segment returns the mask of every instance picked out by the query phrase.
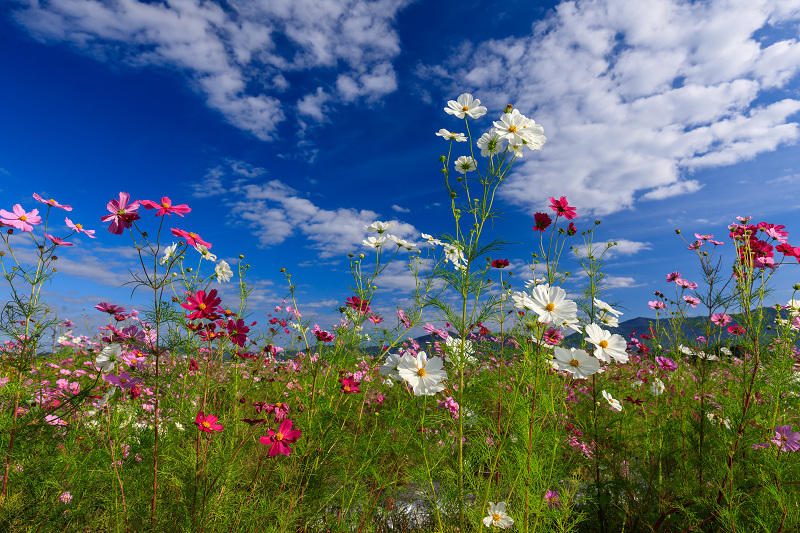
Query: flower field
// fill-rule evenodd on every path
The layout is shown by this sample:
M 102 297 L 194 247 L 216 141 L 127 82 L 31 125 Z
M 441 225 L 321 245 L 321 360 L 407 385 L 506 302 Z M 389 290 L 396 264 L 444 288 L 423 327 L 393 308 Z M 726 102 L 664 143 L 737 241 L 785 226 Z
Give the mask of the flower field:
M 247 265 L 217 261 L 211 244 L 192 232 L 166 226 L 178 216 L 185 227 L 191 226 L 191 207 L 167 199 L 133 201 L 125 191 L 107 204 L 107 231 L 131 239 L 144 267 L 131 280 L 148 295 L 149 305 L 135 310 L 126 302 L 98 302 L 93 312 L 107 314 L 108 326 L 81 336 L 72 322 L 55 320 L 40 290 L 57 272 L 57 254 L 69 253 L 70 237 L 96 233 L 66 217 L 64 237 L 51 235 L 70 206 L 32 194 L 36 209 L 18 204 L 0 212 L 4 248 L 0 260 L 10 290 L 0 321 L 5 340 L 0 353 L 0 449 L 3 471 L 0 498 L 0 531 L 19 532 L 179 532 L 452 532 L 505 530 L 531 532 L 787 532 L 800 530 L 800 349 L 800 300 L 769 301 L 770 279 L 776 269 L 797 265 L 800 255 L 784 226 L 738 217 L 724 240 L 698 234 L 685 243 L 698 262 L 697 277 L 668 271 L 649 306 L 658 314 L 648 329 L 624 337 L 614 332 L 620 317 L 619 305 L 602 301 L 604 253 L 614 246 L 593 243 L 601 222 L 579 229 L 578 210 L 564 197 L 550 199 L 549 212 L 535 214 L 530 235 L 537 240 L 529 280 L 514 288 L 501 241 L 484 242 L 485 223 L 495 218 L 494 194 L 518 158 L 545 147 L 543 128 L 509 105 L 475 143 L 469 126 L 488 112 L 469 94 L 447 103 L 446 113 L 462 121 L 466 133 L 439 130 L 450 149 L 440 161 L 457 231 L 410 242 L 391 235 L 392 223 L 377 221 L 365 228 L 364 248 L 349 255 L 354 293 L 339 305 L 340 323 L 322 326 L 306 319 L 290 273 L 283 269 L 287 297 L 264 315 L 248 309 Z M 404 261 L 417 286 L 390 317 L 372 310 L 386 294 L 376 291 L 382 272 L 391 261 Z M 26 266 L 15 253 L 22 239 L 33 239 L 39 262 Z M 61 332 L 56 352 L 42 358 L 43 342 L 55 327 Z M 576 290 L 565 265 L 568 259 L 583 273 L 584 284 Z M 706 317 L 701 328 L 684 334 L 689 312 Z M 436 340 L 422 347 L 411 335 L 423 328 Z M 777 319 L 768 321 L 764 306 L 777 307 Z M 734 254 L 722 262 L 722 249 Z

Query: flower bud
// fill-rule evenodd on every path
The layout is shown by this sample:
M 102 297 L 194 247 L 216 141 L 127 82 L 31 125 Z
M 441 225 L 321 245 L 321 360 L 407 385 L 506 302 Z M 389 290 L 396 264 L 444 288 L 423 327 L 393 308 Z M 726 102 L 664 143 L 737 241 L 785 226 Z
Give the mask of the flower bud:
M 57 272 L 57 270 L 55 267 L 53 268 L 52 269 L 53 272 Z
M 192 272 L 193 268 L 192 270 L 192 267 L 189 267 L 187 268 L 186 269 L 187 272 Z
M 681 232 L 681 230 L 679 229 L 675 229 L 675 233 L 678 234 L 682 233 Z
M 359 258 L 362 259 L 365 257 L 364 254 L 359 254 Z
M 58 256 L 53 256 L 50 258 L 54 261 L 58 260 Z
M 285 273 L 286 272 L 286 268 L 281 268 L 280 271 L 281 273 Z
M 457 197 L 457 194 L 453 191 L 450 192 L 450 196 L 453 200 L 454 199 Z
M 794 286 L 793 284 L 793 289 L 797 291 L 800 291 L 800 284 L 795 284 Z
M 513 109 L 513 105 L 508 103 L 503 112 L 505 114 L 509 114 L 511 113 Z
M 439 157 L 439 161 L 443 163 L 446 161 L 446 156 L 442 155 Z
M 243 259 L 244 257 L 244 255 L 243 254 L 239 254 L 239 259 Z
M 149 236 L 148 235 L 148 233 L 146 232 L 142 232 L 142 236 L 145 237 Z

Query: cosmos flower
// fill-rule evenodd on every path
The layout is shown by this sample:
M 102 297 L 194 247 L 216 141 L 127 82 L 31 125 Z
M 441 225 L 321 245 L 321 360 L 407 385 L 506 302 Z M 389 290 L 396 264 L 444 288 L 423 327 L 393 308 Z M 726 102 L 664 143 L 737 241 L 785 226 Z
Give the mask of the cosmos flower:
M 610 406 L 614 411 L 619 412 L 623 410 L 622 404 L 617 400 L 613 398 L 611 394 L 604 390 L 603 389 L 602 394 L 603 398 L 607 401 Z
M 217 423 L 218 418 L 213 415 L 205 415 L 203 411 L 199 411 L 196 417 L 195 423 L 200 431 L 211 433 L 214 431 L 221 431 L 225 428 L 223 426 Z
M 451 100 L 447 103 L 448 107 L 444 108 L 445 112 L 458 118 L 463 119 L 467 116 L 476 119 L 482 116 L 487 112 L 487 108 L 480 105 L 480 100 L 474 99 L 472 95 L 468 93 L 463 93 L 455 101 Z
M 515 521 L 506 514 L 506 502 L 499 502 L 495 504 L 489 501 L 488 514 L 483 520 L 483 524 L 487 527 L 499 527 L 505 529 L 511 527 Z
M 0 222 L 5 225 L 18 229 L 24 232 L 32 232 L 33 226 L 41 223 L 41 217 L 38 216 L 38 210 L 35 209 L 30 212 L 26 212 L 19 203 L 12 207 L 12 213 L 5 210 L 0 210 Z
M 292 429 L 293 423 L 291 419 L 285 419 L 281 424 L 277 432 L 272 430 L 268 430 L 268 436 L 263 436 L 259 439 L 262 444 L 270 447 L 267 457 L 273 457 L 279 454 L 287 456 L 291 455 L 291 449 L 288 445 L 297 441 L 302 433 L 300 430 Z
M 612 359 L 623 364 L 629 361 L 629 357 L 626 351 L 627 344 L 624 338 L 620 335 L 611 333 L 602 329 L 597 324 L 590 324 L 585 327 L 585 332 L 588 336 L 587 341 L 595 346 L 594 356 L 600 360 L 609 363 Z
M 582 350 L 574 348 L 567 349 L 557 346 L 554 349 L 554 357 L 553 364 L 559 370 L 571 372 L 573 379 L 585 379 L 601 370 L 599 360 Z
M 420 351 L 415 358 L 407 351 L 401 358 L 397 367 L 398 374 L 411 386 L 415 395 L 432 395 L 445 389 L 443 380 L 447 379 L 447 375 L 443 368 L 442 358 L 436 357 L 429 358 L 424 351 Z
M 184 216 L 183 213 L 187 213 L 191 211 L 187 204 L 173 205 L 169 197 L 161 197 L 161 204 L 148 200 L 139 200 L 138 202 L 147 209 L 159 209 L 155 216 L 162 216 L 166 214 L 172 215 L 172 213 L 175 213 L 182 217 Z

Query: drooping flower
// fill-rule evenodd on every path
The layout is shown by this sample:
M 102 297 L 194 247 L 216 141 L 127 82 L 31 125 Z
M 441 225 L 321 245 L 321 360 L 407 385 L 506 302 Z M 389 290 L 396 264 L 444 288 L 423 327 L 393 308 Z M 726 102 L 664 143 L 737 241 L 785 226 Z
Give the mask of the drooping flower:
M 131 227 L 133 221 L 140 218 L 137 212 L 139 206 L 138 202 L 128 203 L 130 196 L 127 192 L 119 192 L 119 200 L 112 200 L 107 204 L 107 208 L 111 214 L 101 217 L 102 222 L 112 221 L 108 229 L 110 233 L 119 235 L 123 233 L 124 229 Z
M 443 380 L 447 379 L 447 375 L 443 368 L 443 363 L 441 358 L 432 356 L 429 360 L 427 354 L 423 351 L 419 351 L 416 357 L 407 352 L 402 356 L 398 364 L 397 369 L 399 374 L 412 388 L 415 395 L 432 395 L 445 389 Z
M 187 204 L 173 205 L 169 197 L 161 197 L 161 204 L 148 200 L 139 200 L 138 202 L 147 209 L 160 209 L 156 214 L 157 217 L 169 214 L 175 213 L 182 217 L 184 216 L 183 213 L 187 213 L 191 211 L 191 209 Z
M 119 306 L 113 305 L 107 302 L 103 302 L 94 306 L 97 310 L 113 315 L 125 312 L 125 309 Z
M 465 142 L 468 140 L 464 134 L 460 133 L 454 133 L 442 128 L 436 134 L 436 135 L 452 141 L 461 142 Z
M 268 431 L 269 436 L 263 436 L 259 439 L 262 444 L 270 447 L 267 457 L 273 457 L 279 454 L 287 456 L 291 455 L 291 449 L 288 445 L 296 442 L 302 434 L 301 430 L 292 429 L 293 423 L 291 419 L 285 419 L 281 424 L 277 432 L 270 429 Z
M 233 275 L 232 271 L 229 264 L 223 260 L 217 264 L 215 268 L 215 272 L 218 283 L 225 282 L 229 281 Z
M 792 432 L 790 425 L 784 425 L 776 427 L 774 437 L 770 440 L 780 449 L 784 451 L 792 452 L 800 450 L 800 433 L 796 432 Z
M 81 224 L 75 224 L 67 217 L 65 217 L 65 222 L 68 227 L 73 230 L 77 232 L 86 234 L 89 238 L 97 238 L 94 236 L 95 230 L 85 230 Z
M 612 359 L 618 362 L 623 363 L 628 362 L 629 358 L 627 351 L 627 341 L 620 335 L 611 333 L 602 329 L 596 324 L 592 323 L 585 327 L 585 331 L 588 336 L 587 341 L 595 346 L 594 356 L 600 360 L 609 363 Z
M 41 223 L 41 217 L 38 216 L 38 210 L 36 209 L 26 213 L 19 203 L 12 207 L 12 213 L 5 210 L 0 210 L 0 222 L 5 225 L 18 229 L 24 232 L 28 232 L 32 231 L 33 225 L 37 225 Z
M 499 139 L 496 133 L 494 130 L 482 135 L 477 142 L 477 146 L 481 149 L 481 156 L 486 157 L 491 155 L 495 155 L 499 153 Z
M 557 217 L 560 216 L 564 216 L 567 220 L 571 220 L 577 217 L 576 208 L 568 205 L 568 202 L 565 196 L 561 196 L 559 200 L 555 200 L 555 197 L 550 197 L 551 205 L 550 207 L 557 213 Z
M 554 349 L 554 357 L 553 364 L 558 370 L 567 371 L 572 373 L 572 379 L 586 379 L 600 370 L 600 363 L 598 359 L 579 349 L 573 348 L 567 349 L 557 346 Z
M 535 226 L 532 228 L 536 231 L 544 232 L 545 229 L 551 224 L 552 220 L 548 214 L 544 213 L 535 213 L 534 216 L 535 222 Z
M 189 320 L 208 318 L 217 311 L 217 306 L 221 303 L 221 299 L 216 297 L 217 293 L 217 289 L 212 289 L 207 295 L 205 291 L 199 291 L 193 296 L 189 296 L 186 303 L 181 304 L 182 308 L 193 312 L 185 318 Z
M 455 161 L 455 165 L 456 169 L 459 173 L 465 174 L 472 171 L 476 170 L 477 166 L 475 159 L 470 156 L 461 156 Z
M 171 228 L 171 233 L 177 237 L 181 237 L 186 238 L 186 244 L 194 247 L 198 244 L 202 244 L 207 248 L 211 248 L 212 246 L 210 243 L 203 241 L 200 236 L 192 232 L 187 232 L 179 229 Z
M 483 520 L 483 524 L 487 527 L 498 527 L 506 529 L 513 525 L 514 521 L 511 517 L 506 514 L 506 502 L 499 502 L 495 504 L 489 501 L 488 514 Z
M 654 396 L 660 396 L 665 390 L 665 386 L 663 382 L 658 378 L 654 378 L 650 388 L 651 391 Z
M 603 301 L 596 298 L 593 298 L 594 305 L 598 308 L 617 317 L 625 313 L 623 313 L 612 308 L 610 305 Z
M 200 431 L 211 433 L 214 431 L 221 431 L 225 428 L 223 426 L 217 423 L 218 419 L 215 415 L 205 415 L 203 411 L 199 411 L 194 422 Z
M 565 323 L 573 323 L 577 321 L 577 304 L 573 301 L 566 299 L 566 291 L 560 287 L 543 284 L 532 287 L 531 294 L 531 298 L 533 302 L 533 309 L 539 316 L 541 321 L 546 322 L 551 322 L 557 325 Z
M 45 200 L 39 195 L 37 193 L 33 193 L 33 198 L 40 202 L 48 205 L 52 207 L 55 207 L 63 209 L 67 211 L 71 211 L 72 207 L 68 205 L 60 205 L 57 201 L 53 199 Z
M 492 261 L 491 266 L 491 267 L 501 269 L 506 267 L 509 266 L 509 262 L 506 258 L 501 260 L 496 260 Z
M 73 243 L 67 242 L 62 239 L 63 238 L 55 237 L 53 236 L 46 233 L 45 232 L 45 237 L 56 245 L 59 246 L 73 246 Z
M 95 362 L 100 371 L 104 373 L 109 373 L 113 372 L 117 359 L 121 357 L 123 352 L 123 347 L 119 344 L 110 344 L 103 348 L 96 358 Z
M 603 398 L 607 401 L 610 406 L 614 411 L 619 412 L 623 410 L 622 404 L 617 400 L 613 398 L 611 394 L 604 390 L 603 389 L 602 394 Z
M 474 99 L 472 95 L 468 93 L 463 93 L 455 101 L 451 100 L 447 103 L 448 107 L 444 108 L 445 112 L 458 118 L 463 119 L 467 116 L 476 119 L 482 116 L 487 112 L 487 108 L 480 105 L 480 100 Z
M 411 320 L 408 318 L 402 309 L 398 309 L 397 311 L 397 315 L 399 320 L 405 327 L 407 329 L 411 328 L 412 326 Z

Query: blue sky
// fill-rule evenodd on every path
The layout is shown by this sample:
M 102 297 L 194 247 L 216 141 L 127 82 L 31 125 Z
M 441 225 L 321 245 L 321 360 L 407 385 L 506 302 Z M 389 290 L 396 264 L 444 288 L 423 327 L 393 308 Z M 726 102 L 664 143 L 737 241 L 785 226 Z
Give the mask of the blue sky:
M 531 277 L 524 268 L 539 245 L 532 213 L 547 210 L 548 196 L 565 196 L 578 210 L 579 231 L 602 219 L 595 238 L 621 244 L 609 258 L 606 301 L 623 301 L 624 319 L 655 314 L 647 305 L 655 290 L 675 294 L 664 275 L 679 269 L 688 280 L 700 281 L 698 262 L 674 232 L 713 234 L 722 241 L 723 260 L 730 264 L 733 249 L 725 228 L 739 215 L 787 226 L 793 246 L 799 245 L 800 172 L 799 141 L 800 2 L 785 0 L 702 2 L 599 0 L 568 2 L 459 2 L 448 0 L 342 0 L 182 1 L 13 0 L 0 6 L 0 196 L 3 209 L 44 207 L 31 198 L 32 192 L 74 206 L 69 218 L 97 231 L 98 240 L 75 236 L 76 247 L 60 252 L 58 277 L 45 289 L 48 302 L 63 316 L 78 322 L 83 308 L 95 325 L 104 317 L 91 308 L 102 300 L 130 307 L 130 289 L 120 288 L 136 265 L 130 237 L 110 235 L 101 219 L 107 202 L 125 190 L 135 199 L 159 200 L 163 195 L 194 208 L 186 218 L 174 217 L 164 225 L 196 232 L 213 244 L 211 251 L 232 264 L 243 253 L 251 267 L 253 319 L 259 320 L 288 293 L 280 268 L 287 267 L 298 287 L 300 311 L 325 325 L 339 320 L 333 311 L 351 294 L 347 252 L 364 253 L 365 223 L 395 219 L 397 235 L 421 243 L 420 232 L 439 235 L 454 228 L 437 156 L 446 153 L 447 142 L 433 134 L 441 128 L 464 132 L 463 123 L 442 111 L 448 101 L 468 91 L 490 109 L 487 115 L 469 124 L 475 139 L 490 128 L 508 102 L 543 126 L 548 143 L 518 161 L 498 199 L 503 215 L 490 234 L 516 244 L 497 256 L 509 258 L 518 284 Z M 404 304 L 411 281 L 400 260 L 386 271 L 373 306 L 394 323 L 394 309 Z M 800 278 L 796 263 L 779 268 L 774 277 L 774 301 L 785 303 Z M 217 284 L 225 304 L 233 306 L 234 286 Z M 152 233 L 158 228 L 152 211 L 143 211 L 143 227 Z M 54 234 L 66 233 L 62 212 L 54 212 Z

